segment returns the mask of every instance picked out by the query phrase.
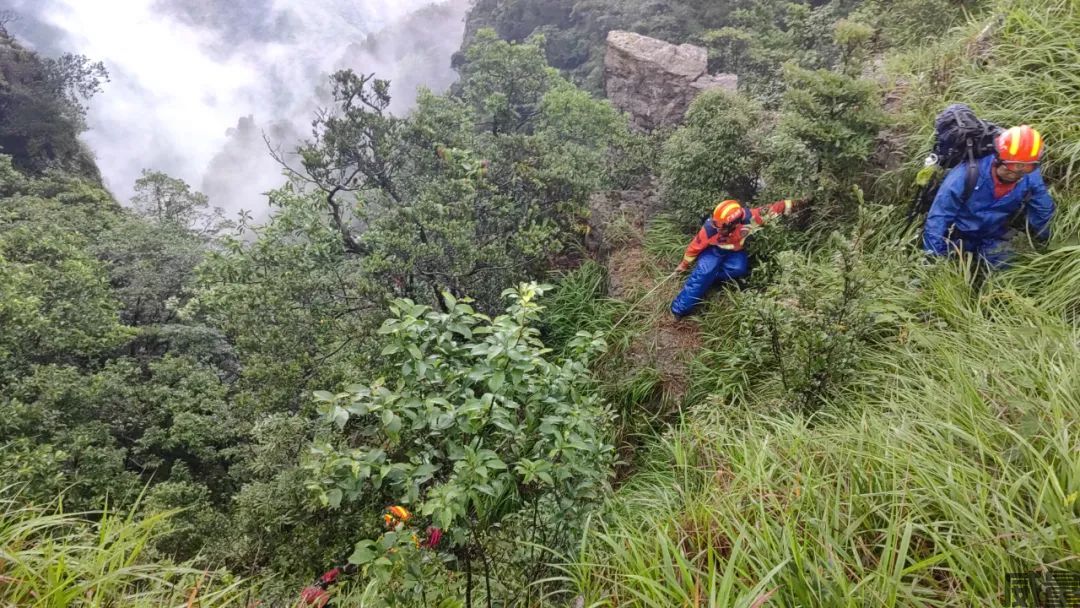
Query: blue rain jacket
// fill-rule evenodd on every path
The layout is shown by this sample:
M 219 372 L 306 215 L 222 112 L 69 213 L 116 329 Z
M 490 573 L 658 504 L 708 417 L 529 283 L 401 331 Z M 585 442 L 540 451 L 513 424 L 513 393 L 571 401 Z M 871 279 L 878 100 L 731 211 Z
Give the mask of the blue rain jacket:
M 1018 211 L 1026 195 L 1030 193 L 1027 211 L 1027 220 L 1035 235 L 1042 239 L 1049 238 L 1049 224 L 1056 208 L 1038 169 L 1024 176 L 1008 194 L 999 199 L 994 200 L 994 184 L 992 174 L 994 157 L 990 155 L 979 160 L 977 183 L 968 200 L 962 201 L 967 175 L 967 163 L 962 163 L 949 172 L 935 198 L 925 224 L 924 247 L 926 251 L 936 255 L 947 255 L 950 251 L 949 233 L 952 228 L 956 239 L 991 242 L 1003 239 L 1008 228 L 1009 219 Z

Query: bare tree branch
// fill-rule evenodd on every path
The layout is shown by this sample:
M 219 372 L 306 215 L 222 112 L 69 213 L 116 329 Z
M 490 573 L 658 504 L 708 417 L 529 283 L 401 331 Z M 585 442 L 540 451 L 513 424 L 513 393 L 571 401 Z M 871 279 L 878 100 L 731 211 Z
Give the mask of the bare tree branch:
M 6 25 L 19 21 L 19 16 L 12 9 L 2 9 L 0 12 L 0 34 L 7 35 Z

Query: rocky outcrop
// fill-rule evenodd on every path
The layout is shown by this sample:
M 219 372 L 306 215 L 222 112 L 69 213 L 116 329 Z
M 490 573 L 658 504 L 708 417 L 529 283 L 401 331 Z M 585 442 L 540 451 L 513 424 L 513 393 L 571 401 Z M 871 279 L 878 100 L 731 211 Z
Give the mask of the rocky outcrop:
M 630 114 L 634 125 L 642 130 L 651 130 L 680 123 L 693 99 L 704 91 L 715 89 L 736 91 L 738 81 L 737 76 L 729 74 L 709 74 L 707 70 L 708 54 L 706 49 L 690 44 L 677 45 L 626 31 L 612 31 L 608 34 L 605 61 L 605 76 L 607 96 L 616 107 Z

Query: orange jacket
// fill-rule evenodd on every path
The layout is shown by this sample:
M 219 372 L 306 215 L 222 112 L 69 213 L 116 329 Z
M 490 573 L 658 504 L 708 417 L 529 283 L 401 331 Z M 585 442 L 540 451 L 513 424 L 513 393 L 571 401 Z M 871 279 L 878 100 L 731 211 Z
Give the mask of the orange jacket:
M 706 247 L 714 246 L 727 251 L 739 251 L 743 249 L 746 237 L 751 233 L 751 225 L 756 226 L 762 225 L 771 218 L 791 212 L 796 205 L 794 201 L 789 199 L 779 201 L 766 206 L 750 209 L 742 207 L 732 208 L 733 201 L 726 201 L 721 203 L 694 238 L 686 250 L 683 261 L 687 265 L 692 264 Z M 725 217 L 726 223 L 720 225 L 716 218 Z

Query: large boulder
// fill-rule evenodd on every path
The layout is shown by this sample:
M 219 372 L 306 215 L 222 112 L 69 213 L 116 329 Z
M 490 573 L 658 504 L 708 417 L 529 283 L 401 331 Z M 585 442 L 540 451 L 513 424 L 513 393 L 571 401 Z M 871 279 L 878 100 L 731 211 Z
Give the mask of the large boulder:
M 706 49 L 690 44 L 675 45 L 664 41 L 625 31 L 612 31 L 608 33 L 605 60 L 606 95 L 616 107 L 630 114 L 634 125 L 644 131 L 680 124 L 692 100 L 702 92 L 713 89 L 737 90 L 738 77 L 731 74 L 709 74 L 707 70 L 708 54 Z

